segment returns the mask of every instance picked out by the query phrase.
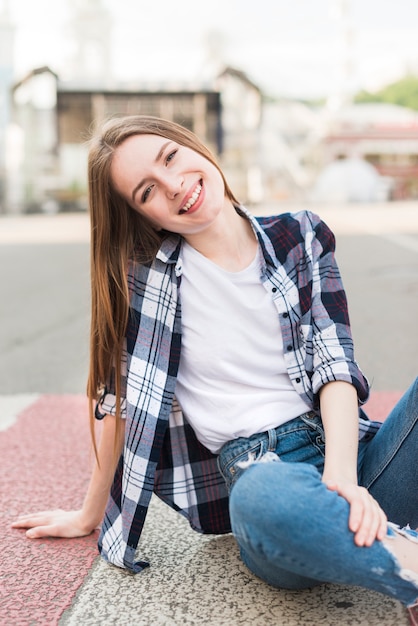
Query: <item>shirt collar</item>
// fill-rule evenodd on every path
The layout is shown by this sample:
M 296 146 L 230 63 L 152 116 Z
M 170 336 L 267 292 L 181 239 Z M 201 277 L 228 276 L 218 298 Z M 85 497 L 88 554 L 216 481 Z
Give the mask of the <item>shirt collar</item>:
M 279 262 L 275 253 L 274 248 L 270 239 L 260 224 L 259 220 L 252 215 L 242 204 L 238 207 L 236 207 L 237 212 L 248 219 L 257 238 L 260 244 L 263 256 L 266 263 L 276 268 L 279 266 Z
M 182 241 L 182 237 L 173 233 L 168 235 L 163 241 L 157 253 L 156 258 L 166 264 L 172 264 L 177 262 L 179 255 Z

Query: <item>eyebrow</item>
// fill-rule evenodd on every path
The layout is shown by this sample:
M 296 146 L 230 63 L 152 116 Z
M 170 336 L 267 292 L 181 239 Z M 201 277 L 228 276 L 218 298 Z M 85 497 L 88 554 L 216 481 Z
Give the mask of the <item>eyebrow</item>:
M 161 147 L 154 161 L 154 163 L 158 163 L 158 162 L 161 158 L 167 146 L 171 144 L 172 143 L 171 139 L 170 141 L 165 142 Z M 139 189 L 145 184 L 146 181 L 147 180 L 143 179 L 136 185 L 132 192 L 132 193 L 131 197 L 133 202 L 135 201 L 135 197 Z

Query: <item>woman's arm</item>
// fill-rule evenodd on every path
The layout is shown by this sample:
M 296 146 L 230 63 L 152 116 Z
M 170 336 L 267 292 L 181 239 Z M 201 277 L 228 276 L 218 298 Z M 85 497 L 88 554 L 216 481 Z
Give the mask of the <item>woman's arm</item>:
M 351 384 L 341 381 L 335 381 L 324 385 L 320 391 L 320 399 L 321 415 L 324 426 L 326 443 L 323 481 L 329 489 L 337 492 L 349 502 L 350 506 L 349 528 L 355 535 L 355 543 L 359 546 L 370 546 L 376 538 L 381 539 L 385 536 L 387 519 L 381 508 L 365 488 L 358 486 L 357 475 L 358 429 L 358 417 L 357 394 L 356 389 Z
M 28 528 L 26 535 L 30 538 L 38 538 L 47 536 L 62 537 L 78 537 L 90 534 L 102 521 L 113 478 L 123 443 L 123 427 L 118 436 L 116 455 L 115 450 L 116 418 L 114 416 L 108 415 L 102 421 L 102 430 L 98 450 L 98 458 L 95 462 L 86 495 L 81 509 L 72 511 L 56 510 L 40 512 L 21 516 L 11 526 L 15 528 Z

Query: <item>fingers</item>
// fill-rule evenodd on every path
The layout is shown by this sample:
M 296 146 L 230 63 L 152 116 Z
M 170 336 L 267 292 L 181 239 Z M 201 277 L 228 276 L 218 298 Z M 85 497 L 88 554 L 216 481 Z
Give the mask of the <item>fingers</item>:
M 335 491 L 350 503 L 349 526 L 350 530 L 354 533 L 354 540 L 356 545 L 360 546 L 371 546 L 376 539 L 381 540 L 385 537 L 387 530 L 387 517 L 377 502 L 365 488 L 350 483 L 344 484 L 339 484 L 335 482 L 326 483 L 329 490 Z
M 59 537 L 60 535 L 57 528 L 52 525 L 47 525 L 43 526 L 37 526 L 28 530 L 26 533 L 26 536 L 31 539 L 34 539 L 46 537 Z
M 349 523 L 349 527 L 354 533 L 354 541 L 357 546 L 371 546 L 376 539 L 382 539 L 386 535 L 387 521 L 386 516 L 374 498 L 369 493 L 365 488 L 359 487 L 359 496 L 351 504 Z
M 17 528 L 28 529 L 25 534 L 28 538 L 32 539 L 44 537 L 58 536 L 60 535 L 59 530 L 56 525 L 52 524 L 50 519 L 46 516 L 42 514 L 37 514 L 35 515 L 20 518 L 13 523 L 12 524 L 12 528 Z
M 350 501 L 350 506 L 349 527 L 355 535 L 354 540 L 357 546 L 371 546 L 376 539 L 382 540 L 386 533 L 387 523 L 386 516 L 378 504 L 365 488 L 358 487 L 356 497 Z
M 71 538 L 84 536 L 90 534 L 95 528 L 85 524 L 81 514 L 81 510 L 67 511 L 58 509 L 51 511 L 45 511 L 22 516 L 12 523 L 12 528 L 22 528 L 27 529 L 26 536 L 32 539 L 44 537 L 60 537 Z
M 20 516 L 11 524 L 12 528 L 30 528 L 41 525 L 46 525 L 50 524 L 53 517 L 58 515 L 62 513 L 60 509 L 52 511 L 43 511 L 24 515 Z

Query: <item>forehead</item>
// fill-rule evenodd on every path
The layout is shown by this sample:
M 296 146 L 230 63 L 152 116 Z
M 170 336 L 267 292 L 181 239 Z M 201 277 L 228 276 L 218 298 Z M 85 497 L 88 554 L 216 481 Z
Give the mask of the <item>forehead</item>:
M 119 145 L 115 152 L 114 159 L 122 159 L 126 156 L 142 156 L 145 161 L 148 157 L 154 159 L 163 144 L 170 140 L 161 136 L 149 134 L 138 134 L 127 138 Z
M 156 135 L 146 134 L 134 135 L 124 140 L 116 149 L 113 156 L 110 171 L 111 179 L 114 186 L 121 194 L 126 194 L 128 189 L 132 184 L 136 184 L 138 176 L 145 172 L 148 166 L 154 162 L 163 146 L 169 141 L 167 138 Z

